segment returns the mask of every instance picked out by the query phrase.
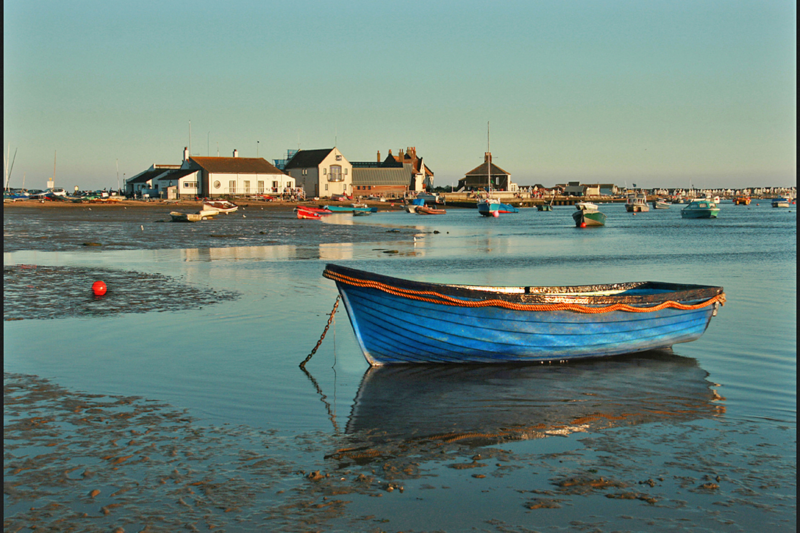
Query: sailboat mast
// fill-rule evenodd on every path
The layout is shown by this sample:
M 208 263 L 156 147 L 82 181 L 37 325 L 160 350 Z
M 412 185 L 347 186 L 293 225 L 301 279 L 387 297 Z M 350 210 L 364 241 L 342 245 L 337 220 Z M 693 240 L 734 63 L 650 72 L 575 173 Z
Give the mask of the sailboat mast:
M 8 184 L 9 176 L 8 169 L 10 154 L 10 142 L 8 145 L 8 151 L 7 155 L 4 159 L 5 182 L 5 189 L 8 189 Z
M 489 192 L 491 191 L 491 163 L 490 140 L 490 123 L 491 122 L 487 121 L 487 173 Z
M 15 149 L 15 154 L 11 162 L 11 167 L 12 168 L 8 169 L 6 183 L 6 189 L 7 189 L 11 174 L 13 171 L 13 166 L 15 161 L 16 155 L 18 149 Z

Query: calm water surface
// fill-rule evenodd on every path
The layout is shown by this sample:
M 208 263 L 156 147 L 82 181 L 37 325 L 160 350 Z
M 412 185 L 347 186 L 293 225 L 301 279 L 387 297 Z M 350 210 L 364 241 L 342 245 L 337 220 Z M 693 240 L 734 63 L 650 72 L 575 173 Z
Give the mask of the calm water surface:
M 296 449 L 293 459 L 309 470 L 366 472 L 380 477 L 392 461 L 413 466 L 415 474 L 403 477 L 404 490 L 378 498 L 349 494 L 346 515 L 329 518 L 323 530 L 403 530 L 634 530 L 795 531 L 796 519 L 796 209 L 774 209 L 766 202 L 746 207 L 723 204 L 719 220 L 682 220 L 679 206 L 632 215 L 621 204 L 600 206 L 608 216 L 606 228 L 575 229 L 569 206 L 547 213 L 529 209 L 495 219 L 480 218 L 474 211 L 452 209 L 443 217 L 426 217 L 397 212 L 358 217 L 335 215 L 294 241 L 260 246 L 190 247 L 156 250 L 5 252 L 4 263 L 115 268 L 170 275 L 195 286 L 238 291 L 240 299 L 194 310 L 87 319 L 31 320 L 4 323 L 4 371 L 47 377 L 67 389 L 99 394 L 140 395 L 186 409 L 201 423 L 273 430 L 286 437 L 309 436 L 323 445 Z M 724 286 L 728 301 L 699 341 L 675 346 L 674 351 L 585 363 L 516 368 L 368 369 L 343 308 L 304 374 L 297 366 L 317 343 L 337 294 L 333 282 L 320 277 L 328 262 L 424 281 L 494 285 L 569 285 L 649 280 Z M 621 496 L 621 488 L 574 490 L 567 480 L 584 476 L 616 480 L 657 499 L 658 503 Z M 359 236 L 352 242 L 327 242 L 329 232 Z M 227 221 L 226 232 L 244 231 L 252 221 Z M 341 449 L 380 450 L 372 460 Z M 226 530 L 250 530 L 252 526 L 230 523 Z M 314 223 L 286 218 L 284 225 Z M 710 479 L 718 488 L 699 488 Z

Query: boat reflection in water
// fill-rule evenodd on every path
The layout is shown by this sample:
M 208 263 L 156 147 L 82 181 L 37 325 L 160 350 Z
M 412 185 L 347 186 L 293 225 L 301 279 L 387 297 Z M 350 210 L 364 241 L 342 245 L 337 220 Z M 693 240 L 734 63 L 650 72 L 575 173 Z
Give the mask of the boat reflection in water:
M 720 416 L 725 410 L 722 400 L 695 359 L 678 356 L 669 351 L 650 351 L 632 355 L 558 365 L 394 365 L 370 368 L 364 375 L 345 430 L 350 445 L 331 455 L 340 459 L 361 459 L 396 453 L 407 455 L 428 444 L 438 445 L 457 442 L 476 446 L 596 430 L 605 428 L 673 420 L 683 421 Z

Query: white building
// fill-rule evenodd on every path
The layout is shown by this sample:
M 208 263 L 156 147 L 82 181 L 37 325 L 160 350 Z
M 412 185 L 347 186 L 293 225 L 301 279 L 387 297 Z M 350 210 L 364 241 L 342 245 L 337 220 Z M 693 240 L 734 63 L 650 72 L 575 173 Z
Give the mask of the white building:
M 307 197 L 330 197 L 334 195 L 353 195 L 352 176 L 352 165 L 336 147 L 329 149 L 303 150 L 297 151 L 286 164 L 285 170 L 296 182 L 298 187 L 302 187 Z
M 233 151 L 233 157 L 189 157 L 188 149 L 184 148 L 183 161 L 181 165 L 153 165 L 149 169 L 126 180 L 126 194 L 142 195 L 147 194 L 153 197 L 167 196 L 167 191 L 174 190 L 170 197 L 181 198 L 235 196 L 244 196 L 258 194 L 280 194 L 296 191 L 295 180 L 262 158 L 239 158 L 237 149 Z

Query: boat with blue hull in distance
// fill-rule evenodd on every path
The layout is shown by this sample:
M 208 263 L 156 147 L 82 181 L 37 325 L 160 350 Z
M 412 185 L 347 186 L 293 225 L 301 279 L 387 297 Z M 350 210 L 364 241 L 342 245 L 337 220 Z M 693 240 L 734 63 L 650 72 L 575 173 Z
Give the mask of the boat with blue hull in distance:
M 326 205 L 322 208 L 330 211 L 335 213 L 350 212 L 358 211 L 365 212 L 370 212 L 377 213 L 379 208 L 375 207 L 370 208 L 365 204 L 352 204 L 348 206 Z
M 775 208 L 786 208 L 790 207 L 790 201 L 788 198 L 778 197 L 780 198 L 773 199 L 772 202 L 772 207 Z
M 603 285 L 556 287 L 493 287 L 441 284 L 411 281 L 336 265 L 328 264 L 322 276 L 335 280 L 363 354 L 370 365 L 418 363 L 528 363 L 610 356 L 670 347 L 674 344 L 693 341 L 702 335 L 725 298 L 722 287 L 654 282 L 634 282 Z
M 482 215 L 488 217 L 496 217 L 499 215 L 502 203 L 496 198 L 489 197 L 485 197 L 478 200 L 477 205 L 478 212 Z
M 714 203 L 708 200 L 697 200 L 693 201 L 680 211 L 683 218 L 699 219 L 712 218 L 717 218 L 720 210 Z

